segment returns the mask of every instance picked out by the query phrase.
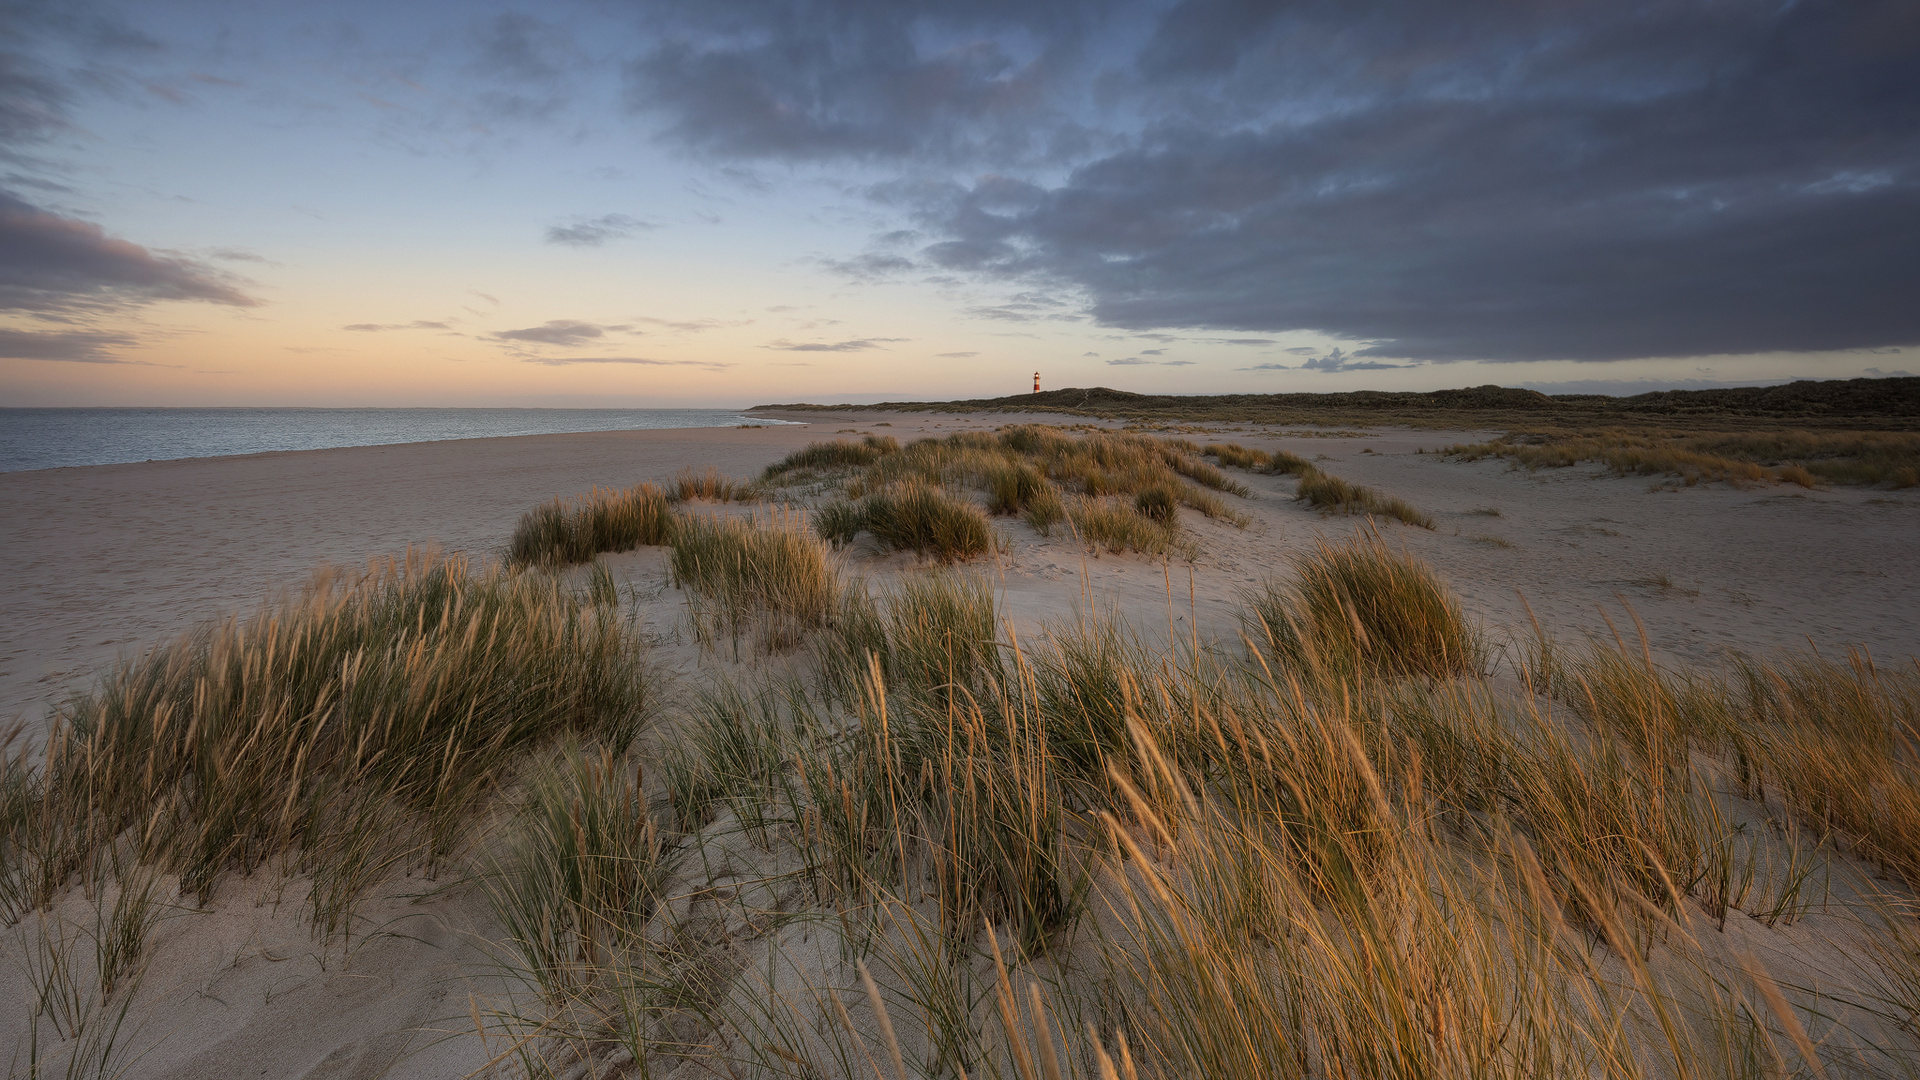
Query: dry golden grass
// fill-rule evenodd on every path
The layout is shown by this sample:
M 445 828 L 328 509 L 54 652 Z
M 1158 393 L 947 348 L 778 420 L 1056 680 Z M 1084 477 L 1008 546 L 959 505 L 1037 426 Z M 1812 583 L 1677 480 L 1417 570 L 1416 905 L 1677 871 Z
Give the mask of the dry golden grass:
M 1741 433 L 1654 432 L 1631 429 L 1606 429 L 1592 432 L 1515 432 L 1493 442 L 1451 445 L 1440 452 L 1470 460 L 1500 456 L 1528 469 L 1563 467 L 1586 461 L 1601 463 L 1619 475 L 1672 475 L 1689 485 L 1705 481 L 1724 481 L 1736 484 L 1787 483 L 1809 488 L 1831 484 L 1908 488 L 1920 483 L 1920 434 L 1900 432 L 1801 431 L 1790 430 Z
M 668 495 L 650 483 L 623 490 L 596 489 L 587 495 L 568 501 L 556 499 L 524 514 L 518 522 L 509 544 L 508 561 L 514 565 L 556 565 L 591 561 L 598 553 L 626 551 L 639 546 L 665 544 L 673 528 Z
M 312 876 L 311 912 L 321 937 L 350 932 L 352 908 L 368 887 L 400 865 L 437 864 L 464 850 L 482 821 L 481 809 L 527 751 L 572 732 L 624 752 L 644 720 L 647 682 L 638 666 L 637 644 L 609 607 L 572 594 L 550 577 L 476 570 L 464 559 L 413 554 L 403 563 L 377 564 L 361 575 L 332 574 L 248 617 L 197 630 L 117 670 L 95 690 L 63 708 L 39 768 L 11 761 L 0 862 L 0 911 L 9 920 L 46 903 L 75 876 L 97 877 L 104 859 L 125 844 L 140 861 L 179 874 L 182 888 L 204 900 L 224 877 L 275 863 Z
M 824 536 L 842 544 L 864 529 L 892 546 L 936 551 L 943 559 L 964 558 L 986 550 L 984 525 L 961 520 L 964 503 L 943 509 L 926 493 L 944 488 L 972 488 L 986 492 L 989 514 L 1018 515 L 1043 536 L 1071 515 L 1083 538 L 1111 549 L 1158 553 L 1192 547 L 1177 529 L 1180 506 L 1243 527 L 1250 521 L 1214 492 L 1247 498 L 1249 490 L 1203 458 L 1197 444 L 1096 430 L 1080 436 L 1042 425 L 1018 425 L 996 434 L 968 431 L 906 444 L 815 443 L 768 470 L 765 484 L 817 483 L 837 469 L 844 477 L 844 490 L 854 501 L 824 505 L 816 520 Z M 1106 503 L 1115 496 L 1131 501 L 1131 512 Z M 1070 512 L 1063 494 L 1083 496 Z M 935 543 L 936 534 L 954 534 L 955 542 Z M 882 535 L 887 528 L 900 535 L 898 544 Z
M 880 596 L 841 581 L 800 518 L 757 520 L 684 518 L 673 532 L 673 569 L 715 626 L 768 626 L 793 655 L 689 688 L 673 736 L 627 748 L 659 702 L 605 584 L 577 596 L 546 573 L 508 575 L 427 559 L 316 589 L 128 664 L 69 710 L 44 759 L 8 755 L 0 772 L 0 897 L 10 918 L 37 918 L 79 881 L 100 890 L 99 962 L 77 932 L 48 922 L 30 961 L 33 1016 L 74 1046 L 111 1026 L 141 966 L 157 869 L 207 891 L 221 875 L 275 865 L 313 879 L 315 931 L 337 936 L 357 896 L 407 861 L 467 867 L 503 927 L 500 953 L 529 989 L 475 1020 L 521 1074 L 896 1078 L 1501 1077 L 1910 1076 L 1920 1055 L 1920 936 L 1911 925 L 1920 869 L 1920 670 L 1806 656 L 1739 667 L 1731 678 L 1662 668 L 1630 634 L 1564 649 L 1540 632 L 1513 679 L 1488 679 L 1486 645 L 1442 579 L 1371 532 L 1321 547 L 1248 602 L 1252 649 L 1194 639 L 1156 645 L 1107 616 L 1017 643 L 999 624 L 989 581 L 945 571 L 910 576 Z M 1764 967 L 1754 953 L 1858 963 L 1808 979 Z M 903 487 L 982 449 L 963 445 L 892 480 Z M 1865 883 L 1828 904 L 1813 880 Z
M 671 537 L 670 569 L 674 583 L 695 595 L 695 634 L 709 645 L 722 631 L 737 643 L 744 632 L 754 631 L 763 647 L 775 650 L 791 648 L 827 621 L 839 592 L 838 577 L 825 552 L 799 513 L 783 512 L 753 519 L 711 517 L 680 519 Z
M 906 480 L 854 500 L 822 506 L 815 516 L 815 526 L 821 537 L 839 546 L 849 543 L 861 532 L 868 532 L 885 548 L 930 553 L 943 562 L 961 561 L 986 554 L 993 549 L 993 533 L 980 507 L 920 480 Z

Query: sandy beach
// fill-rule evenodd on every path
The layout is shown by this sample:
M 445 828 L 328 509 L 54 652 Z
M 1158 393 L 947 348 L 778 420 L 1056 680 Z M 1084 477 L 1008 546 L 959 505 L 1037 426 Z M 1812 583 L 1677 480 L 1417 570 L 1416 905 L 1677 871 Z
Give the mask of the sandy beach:
M 352 567 L 422 544 L 496 559 L 522 511 L 546 500 L 712 467 L 744 479 L 795 448 L 848 431 L 911 438 L 1036 419 L 1028 416 L 852 413 L 796 416 L 809 426 L 541 435 L 0 474 L 0 715 L 37 735 L 50 708 L 122 659 L 204 621 L 250 609 L 277 590 L 295 588 L 322 562 Z M 1406 499 L 1435 518 L 1433 531 L 1382 522 L 1386 541 L 1431 563 L 1494 636 L 1529 633 L 1527 608 L 1560 637 L 1631 629 L 1637 616 L 1660 662 L 1718 670 L 1733 652 L 1762 656 L 1811 645 L 1830 657 L 1861 646 L 1884 664 L 1920 656 L 1920 493 L 1877 489 L 1703 486 L 1673 490 L 1649 480 L 1606 476 L 1594 465 L 1529 474 L 1493 460 L 1462 464 L 1432 451 L 1485 433 L 1397 429 L 1286 433 L 1222 424 L 1192 436 L 1291 451 L 1342 477 Z M 136 999 L 130 1076 L 459 1076 L 483 1067 L 503 1049 L 472 1035 L 471 1004 L 498 991 L 480 903 L 470 894 L 436 898 L 427 880 L 392 882 L 366 910 L 373 933 L 345 957 L 317 949 L 297 914 L 300 886 L 264 874 L 227 884 L 206 912 L 183 905 L 160 924 L 149 977 Z M 1321 515 L 1292 500 L 1290 478 L 1247 475 L 1246 528 L 1192 517 L 1198 552 L 1192 561 L 1090 552 L 1069 537 L 1006 524 L 1007 550 L 984 562 L 1016 634 L 1034 635 L 1088 607 L 1113 608 L 1144 632 L 1234 638 L 1242 594 L 1317 544 L 1353 534 L 1356 520 Z M 660 548 L 604 558 L 656 642 L 654 663 L 688 676 L 720 663 L 691 644 Z M 920 564 L 858 544 L 843 555 L 847 573 L 883 582 Z M 20 1001 L 25 968 L 10 964 L 0 976 L 0 1000 Z M 0 1045 L 22 1046 L 27 1019 L 13 1010 L 0 1024 Z
M 712 467 L 744 479 L 790 450 L 849 428 L 907 438 L 1037 419 L 1032 415 L 808 414 L 808 426 L 551 435 L 298 452 L 0 474 L 0 519 L 7 522 L 0 582 L 0 718 L 35 718 L 110 662 L 203 620 L 250 608 L 276 590 L 298 586 L 321 562 L 356 567 L 419 543 L 496 558 L 522 511 L 549 499 Z M 1484 433 L 1391 429 L 1319 438 L 1283 437 L 1220 427 L 1248 446 L 1291 449 L 1342 476 L 1409 499 L 1439 522 L 1433 532 L 1394 525 L 1388 535 L 1439 568 L 1475 613 L 1497 627 L 1525 629 L 1522 593 L 1542 621 L 1565 633 L 1605 629 L 1598 612 L 1631 604 L 1662 654 L 1692 663 L 1714 663 L 1730 648 L 1754 652 L 1813 643 L 1826 650 L 1859 644 L 1885 660 L 1920 654 L 1920 566 L 1910 556 L 1920 529 L 1920 498 L 1911 491 L 1705 486 L 1650 494 L 1648 480 L 1607 477 L 1596 465 L 1528 473 L 1491 460 L 1467 464 L 1415 453 L 1481 437 Z M 1171 568 L 1182 607 L 1191 593 L 1213 628 L 1239 592 L 1324 536 L 1345 536 L 1355 525 L 1292 503 L 1284 479 L 1253 477 L 1252 526 L 1243 531 L 1205 522 L 1201 557 Z M 1088 557 L 1072 546 L 1026 535 L 1004 565 L 1010 613 L 1023 619 L 1056 615 L 1078 595 L 1082 570 L 1098 594 L 1123 605 L 1166 605 L 1166 576 L 1158 562 L 1140 557 Z M 615 558 L 614 565 L 645 563 L 645 554 Z M 867 559 L 878 570 L 898 559 Z

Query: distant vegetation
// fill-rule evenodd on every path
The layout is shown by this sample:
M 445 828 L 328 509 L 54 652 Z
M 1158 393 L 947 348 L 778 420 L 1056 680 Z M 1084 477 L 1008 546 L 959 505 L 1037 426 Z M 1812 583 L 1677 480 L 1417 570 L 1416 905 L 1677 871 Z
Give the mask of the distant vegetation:
M 1808 488 L 1826 484 L 1883 485 L 1899 488 L 1920 486 L 1920 433 L 1896 432 L 1770 431 L 1745 434 L 1718 433 L 1704 434 L 1654 433 L 1626 430 L 1608 430 L 1583 434 L 1519 431 L 1493 441 L 1449 446 L 1440 452 L 1470 460 L 1501 456 L 1529 469 L 1569 466 L 1586 460 L 1602 463 L 1619 475 L 1672 475 L 1689 485 L 1704 481 L 1743 483 L 1789 483 Z
M 1277 424 L 1408 424 L 1430 427 L 1485 427 L 1622 425 L 1734 430 L 1757 426 L 1854 427 L 1873 430 L 1920 430 L 1920 376 L 1873 379 L 1802 381 L 1771 387 L 1660 391 L 1624 397 L 1596 395 L 1552 395 L 1495 385 L 1420 393 L 1367 391 L 1317 394 L 1146 395 L 1098 387 L 945 402 L 893 402 L 870 405 L 764 405 L 755 409 L 844 410 L 1045 412 L 1143 421 L 1250 422 Z

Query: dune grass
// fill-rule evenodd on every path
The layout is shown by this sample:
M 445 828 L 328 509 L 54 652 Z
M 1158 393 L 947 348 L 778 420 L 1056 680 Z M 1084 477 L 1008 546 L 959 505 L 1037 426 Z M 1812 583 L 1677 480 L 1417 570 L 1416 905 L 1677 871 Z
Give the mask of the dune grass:
M 1687 485 L 1720 480 L 1738 485 L 1785 483 L 1808 488 L 1833 484 L 1903 488 L 1920 485 L 1920 433 L 1774 430 L 1748 433 L 1693 433 L 1611 428 L 1592 431 L 1516 431 L 1491 442 L 1450 445 L 1439 452 L 1469 461 L 1501 456 L 1526 469 L 1565 467 L 1586 461 L 1601 463 L 1617 475 L 1675 475 Z
M 721 502 L 751 502 L 758 498 L 759 490 L 757 485 L 730 480 L 722 475 L 717 468 L 710 467 L 703 471 L 687 469 L 678 474 L 669 489 L 669 498 L 677 502 L 698 501 Z
M 1093 547 L 1116 553 L 1128 551 L 1159 555 L 1193 550 L 1173 527 L 1171 507 L 1161 506 L 1162 519 L 1144 512 L 1137 505 L 1081 496 L 1067 507 L 1067 514 L 1080 538 Z
M 814 443 L 792 453 L 767 468 L 761 477 L 764 482 L 778 481 L 797 471 L 815 472 L 850 467 L 863 467 L 899 450 L 898 441 L 890 436 L 869 436 L 859 442 L 843 440 Z
M 563 565 L 591 561 L 598 553 L 628 551 L 640 546 L 665 544 L 674 529 L 668 494 L 650 483 L 623 490 L 596 489 L 587 495 L 571 500 L 556 499 L 524 514 L 517 524 L 508 547 L 507 560 L 514 565 Z
M 1080 437 L 1043 425 L 1019 425 L 1000 432 L 960 432 L 946 437 L 918 439 L 902 447 L 888 439 L 883 447 L 851 442 L 816 443 L 770 468 L 762 482 L 774 484 L 817 483 L 823 471 L 839 470 L 848 501 L 825 505 L 816 519 L 824 537 L 843 544 L 864 529 L 889 546 L 931 551 L 948 561 L 988 550 L 972 538 L 983 530 L 929 494 L 966 488 L 984 492 L 988 514 L 1018 516 L 1043 536 L 1070 517 L 1090 519 L 1096 536 L 1080 528 L 1084 540 L 1116 550 L 1163 552 L 1177 545 L 1179 507 L 1243 527 L 1250 522 L 1215 492 L 1249 498 L 1249 489 L 1204 459 L 1197 444 L 1133 434 L 1098 431 Z M 1159 528 L 1141 530 L 1119 509 L 1104 501 L 1121 499 Z M 1078 509 L 1069 511 L 1069 494 L 1083 497 Z M 944 533 L 963 538 L 959 543 L 940 540 Z M 971 504 L 949 499 L 963 509 Z
M 993 535 L 985 515 L 977 506 L 936 486 L 921 481 L 908 481 L 879 490 L 853 501 L 827 505 L 814 519 L 820 536 L 840 546 L 851 542 L 860 531 L 868 532 L 885 548 L 930 554 L 946 563 L 978 557 L 993 550 Z
M 1111 615 L 1092 615 L 1021 642 L 1001 624 L 988 580 L 950 570 L 911 574 L 879 594 L 843 581 L 799 515 L 683 518 L 672 532 L 671 568 L 715 629 L 764 630 L 771 647 L 810 646 L 759 668 L 703 673 L 672 723 L 636 739 L 663 699 L 606 589 L 424 556 L 333 579 L 131 662 L 66 709 L 42 760 L 0 759 L 0 900 L 8 919 L 42 918 L 32 1015 L 69 1044 L 109 1032 L 143 966 L 160 872 L 204 899 L 225 876 L 270 867 L 310 877 L 315 933 L 343 934 L 357 899 L 405 864 L 465 868 L 501 927 L 500 960 L 525 978 L 529 996 L 473 1015 L 525 1075 L 661 1075 L 674 1068 L 756 1077 L 1591 1077 L 1913 1075 L 1920 953 L 1911 918 L 1920 869 L 1920 669 L 1811 656 L 1745 663 L 1728 676 L 1664 669 L 1631 633 L 1564 648 L 1540 631 L 1511 679 L 1489 679 L 1486 641 L 1438 574 L 1369 531 L 1319 547 L 1247 599 L 1248 649 L 1194 638 L 1159 644 Z M 102 921 L 91 938 L 45 919 L 80 884 L 98 893 Z M 1843 958 L 1816 983 L 1764 965 L 1780 954 Z M 1124 494 L 1073 498 L 1161 528 Z M 862 500 L 929 480 L 908 470 Z
M 684 517 L 671 535 L 670 573 L 675 584 L 695 596 L 695 633 L 709 643 L 723 632 L 737 644 L 743 634 L 753 632 L 762 647 L 774 650 L 791 648 L 825 623 L 839 594 L 839 580 L 821 544 L 812 537 L 801 515 L 789 512 L 757 519 Z
M 1285 451 L 1264 451 L 1230 443 L 1213 443 L 1204 447 L 1203 452 L 1226 465 L 1256 472 L 1296 476 L 1299 481 L 1295 497 L 1318 509 L 1334 513 L 1361 514 L 1394 519 L 1426 529 L 1436 528 L 1432 517 L 1398 497 L 1388 496 L 1324 472 L 1307 460 Z
M 436 865 L 461 852 L 476 834 L 479 807 L 506 781 L 523 752 L 571 733 L 623 751 L 647 718 L 648 685 L 633 637 L 610 609 L 572 594 L 551 578 L 477 569 L 462 558 L 413 553 L 404 561 L 376 564 L 363 574 L 321 576 L 306 592 L 277 600 L 254 615 L 194 631 L 126 665 L 61 710 L 40 768 L 12 767 L 4 838 L 0 836 L 0 908 L 9 920 L 48 902 L 73 876 L 98 876 L 101 859 L 127 844 L 140 861 L 179 875 L 182 889 L 205 900 L 226 876 L 273 865 L 314 876 L 310 911 L 320 937 L 349 933 L 353 906 L 371 884 L 401 865 Z
M 1396 497 L 1382 495 L 1366 487 L 1349 483 L 1335 476 L 1317 470 L 1301 475 L 1296 497 L 1317 508 L 1337 513 L 1390 517 L 1421 528 L 1432 529 L 1436 526 L 1431 516 Z
M 962 577 L 917 578 L 824 633 L 815 696 L 809 724 L 754 720 L 731 786 L 732 798 L 765 800 L 751 834 L 803 861 L 815 890 L 786 910 L 829 942 L 743 973 L 735 991 L 683 1018 L 750 1076 L 1496 1076 L 1901 1075 L 1916 1049 L 1899 973 L 1905 898 L 1857 917 L 1806 898 L 1807 852 L 1731 829 L 1726 815 L 1744 797 L 1717 755 L 1747 738 L 1757 775 L 1801 814 L 1827 814 L 1785 780 L 1783 746 L 1842 742 L 1872 764 L 1848 836 L 1890 836 L 1903 811 L 1885 791 L 1891 715 L 1908 724 L 1920 687 L 1899 674 L 1819 661 L 1752 675 L 1755 689 L 1668 673 L 1622 641 L 1560 651 L 1528 669 L 1542 693 L 1514 695 L 1482 680 L 1478 640 L 1432 573 L 1368 535 L 1310 556 L 1285 590 L 1290 618 L 1333 646 L 1244 659 L 1206 647 L 1153 648 L 1112 618 L 1092 618 L 1025 647 L 993 641 L 991 597 Z M 1785 910 L 1821 935 L 1871 934 L 1887 961 L 1873 998 L 1791 984 L 1753 960 L 1732 961 L 1718 935 L 1733 917 L 1772 927 Z M 638 951 L 662 950 L 689 931 L 667 927 Z M 741 828 L 739 809 L 707 828 Z
M 1444 678 L 1478 672 L 1487 654 L 1480 634 L 1465 617 L 1458 600 L 1425 562 L 1389 548 L 1376 532 L 1363 532 L 1343 542 L 1319 541 L 1313 551 L 1297 562 L 1295 580 L 1289 584 L 1270 579 L 1249 599 L 1253 635 L 1282 659 L 1315 667 Z

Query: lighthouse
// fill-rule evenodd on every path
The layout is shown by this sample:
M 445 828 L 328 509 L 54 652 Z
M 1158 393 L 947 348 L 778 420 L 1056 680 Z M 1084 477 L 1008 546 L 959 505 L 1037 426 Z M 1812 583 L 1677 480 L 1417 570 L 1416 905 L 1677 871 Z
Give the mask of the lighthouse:
M 1040 391 L 1040 373 L 1036 371 L 1034 374 L 1033 393 L 1038 394 Z

